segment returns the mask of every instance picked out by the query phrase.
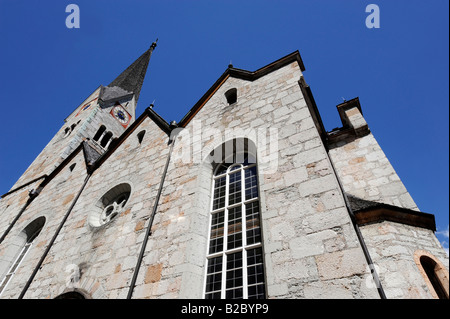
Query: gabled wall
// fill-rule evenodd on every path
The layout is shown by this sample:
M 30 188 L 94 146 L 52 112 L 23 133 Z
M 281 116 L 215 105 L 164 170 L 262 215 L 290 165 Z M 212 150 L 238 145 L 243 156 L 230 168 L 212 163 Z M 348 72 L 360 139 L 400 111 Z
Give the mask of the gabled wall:
M 12 229 L 0 246 L 0 255 L 3 256 L 7 255 L 11 248 L 14 248 L 18 238 L 25 227 L 37 218 L 43 216 L 46 220 L 42 231 L 34 241 L 32 246 L 21 265 L 2 295 L 2 298 L 17 298 L 28 280 L 59 225 L 64 215 L 71 205 L 82 185 L 87 174 L 83 153 L 79 151 L 76 155 L 47 186 L 43 188 L 39 196 L 36 197 L 25 210 Z M 66 277 L 64 265 L 59 263 L 54 263 L 54 258 L 61 244 L 61 238 L 59 238 L 52 250 L 45 260 L 43 266 L 52 269 L 52 277 L 62 279 Z M 49 296 L 48 287 L 48 280 L 37 280 L 33 282 L 34 288 L 28 297 L 38 298 L 44 298 Z M 1 277 L 9 268 L 13 259 L 2 259 L 0 262 Z M 1 218 L 2 227 L 10 221 L 9 220 Z M 69 170 L 72 164 L 76 164 L 72 171 Z M 17 209 L 13 213 L 18 214 Z M 1 200 L 8 200 L 7 197 Z
M 225 142 L 237 137 L 247 137 L 257 145 L 258 151 L 259 180 L 267 292 L 268 298 L 379 298 L 376 289 L 366 289 L 365 280 L 370 274 L 346 209 L 344 201 L 320 137 L 298 83 L 302 74 L 298 62 L 291 62 L 253 81 L 236 78 L 230 75 L 214 92 L 177 138 L 164 189 L 160 210 L 161 222 L 154 227 L 173 243 L 170 248 L 177 256 L 161 263 L 162 273 L 160 289 L 163 282 L 166 288 L 160 292 L 162 297 L 202 298 L 203 294 L 212 181 L 212 166 L 204 161 L 211 151 Z M 225 93 L 231 88 L 237 88 L 237 102 L 231 106 L 227 104 Z M 183 162 L 183 155 L 190 154 L 191 162 Z M 173 284 L 181 288 L 172 291 Z M 174 270 L 169 271 L 171 262 Z

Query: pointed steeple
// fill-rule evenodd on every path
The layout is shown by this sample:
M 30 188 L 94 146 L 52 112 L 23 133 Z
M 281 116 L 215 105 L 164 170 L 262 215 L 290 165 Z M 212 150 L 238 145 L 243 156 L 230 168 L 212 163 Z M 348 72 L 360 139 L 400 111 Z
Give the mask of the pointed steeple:
M 137 103 L 144 80 L 151 55 L 156 46 L 157 39 L 156 41 L 152 43 L 149 49 L 145 52 L 113 81 L 107 86 L 101 88 L 100 99 L 105 102 L 124 97 L 125 96 L 134 94 Z

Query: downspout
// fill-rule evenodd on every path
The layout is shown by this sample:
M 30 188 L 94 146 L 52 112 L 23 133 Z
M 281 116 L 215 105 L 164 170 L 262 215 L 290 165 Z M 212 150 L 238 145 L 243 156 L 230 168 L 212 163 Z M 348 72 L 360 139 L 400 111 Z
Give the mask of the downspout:
M 338 175 L 331 157 L 328 152 L 328 148 L 326 148 L 326 152 L 335 176 L 338 182 L 339 187 L 344 198 L 345 204 L 349 214 L 356 233 L 358 239 L 363 251 L 365 258 L 367 262 L 377 288 L 379 294 L 381 299 L 387 299 L 385 293 L 371 257 L 365 242 L 359 226 L 356 221 L 355 215 L 352 209 L 347 196 L 340 179 Z
M 131 299 L 135 286 L 137 278 L 142 261 L 148 241 L 148 240 L 151 235 L 151 230 L 158 206 L 167 172 L 170 161 L 171 156 L 175 142 L 175 138 L 178 131 L 177 126 L 175 121 L 170 123 L 171 131 L 169 141 L 170 147 L 163 173 L 161 179 L 158 191 L 149 220 L 146 231 L 137 262 L 135 268 L 128 293 L 127 295 L 127 299 Z M 175 130 L 175 134 L 171 133 Z
M 34 278 L 41 267 L 51 248 L 60 232 L 71 212 L 74 206 L 78 200 L 87 183 L 92 175 L 93 171 L 89 171 L 82 186 L 65 215 L 58 228 L 52 238 L 46 249 L 41 257 L 32 274 L 28 280 L 26 284 L 18 298 L 22 300 L 26 292 L 34 279 Z

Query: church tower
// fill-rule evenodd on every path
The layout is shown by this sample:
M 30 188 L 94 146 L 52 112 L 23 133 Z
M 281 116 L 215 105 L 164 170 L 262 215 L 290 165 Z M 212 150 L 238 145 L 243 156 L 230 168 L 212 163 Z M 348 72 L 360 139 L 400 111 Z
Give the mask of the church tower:
M 64 124 L 16 183 L 13 188 L 26 182 L 40 177 L 45 174 L 49 174 L 80 145 L 81 141 L 87 141 L 93 150 L 100 155 L 108 149 L 136 118 L 135 111 L 152 52 L 156 47 L 156 40 L 144 53 L 107 86 L 101 85 L 92 93 L 64 120 Z

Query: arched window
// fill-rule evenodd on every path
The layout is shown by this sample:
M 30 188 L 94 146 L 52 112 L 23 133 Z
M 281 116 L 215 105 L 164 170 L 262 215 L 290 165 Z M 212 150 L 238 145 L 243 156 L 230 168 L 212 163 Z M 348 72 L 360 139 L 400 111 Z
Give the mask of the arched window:
M 92 228 L 98 228 L 111 222 L 111 221 L 122 213 L 131 193 L 131 188 L 130 184 L 126 183 L 122 183 L 117 185 L 104 194 L 95 204 L 90 214 L 88 219 L 89 223 Z
M 113 135 L 112 133 L 108 131 L 103 137 L 100 143 L 101 146 L 105 148 L 108 144 L 108 143 Z
M 430 291 L 434 298 L 445 299 L 449 299 L 449 275 L 448 271 L 442 263 L 434 256 L 428 252 L 423 250 L 417 250 L 414 255 L 414 259 Z
M 15 243 L 20 247 L 19 252 L 15 258 L 5 277 L 2 280 L 0 284 L 0 296 L 6 287 L 29 251 L 34 240 L 40 233 L 45 223 L 45 217 L 39 217 L 29 224 L 20 234 L 18 239 L 19 242 Z
M 146 130 L 144 130 L 140 131 L 137 135 L 137 136 L 139 144 L 140 145 L 142 143 L 144 136 L 146 132 Z
M 225 92 L 225 96 L 229 105 L 233 104 L 237 102 L 237 90 L 236 88 L 232 88 Z
M 442 278 L 439 273 L 439 267 L 437 263 L 431 258 L 427 256 L 420 256 L 420 262 L 435 292 L 439 299 L 449 299 L 449 295 L 445 288 Z M 447 281 L 447 287 L 448 285 L 448 279 Z
M 94 137 L 93 139 L 94 141 L 98 141 L 104 132 L 105 132 L 106 128 L 104 125 L 101 125 Z
M 66 127 L 64 131 L 64 136 L 63 136 L 64 138 L 70 135 L 71 131 L 71 128 L 70 127 Z
M 222 162 L 216 165 L 213 178 L 209 242 L 207 256 L 205 299 L 211 299 L 225 298 L 230 299 L 260 299 L 265 298 L 265 282 L 262 245 L 260 209 L 257 172 L 256 153 L 251 153 L 243 143 L 249 141 L 241 139 L 242 140 L 234 140 L 228 149 L 233 150 L 228 156 L 225 152 L 221 152 Z M 221 150 L 226 150 L 228 146 L 224 145 Z
M 118 138 L 116 137 L 110 140 L 112 141 L 109 142 L 109 146 L 107 143 L 107 147 L 108 149 L 114 147 L 116 144 L 118 140 Z
M 80 293 L 75 291 L 71 291 L 62 294 L 54 298 L 57 299 L 87 299 Z

